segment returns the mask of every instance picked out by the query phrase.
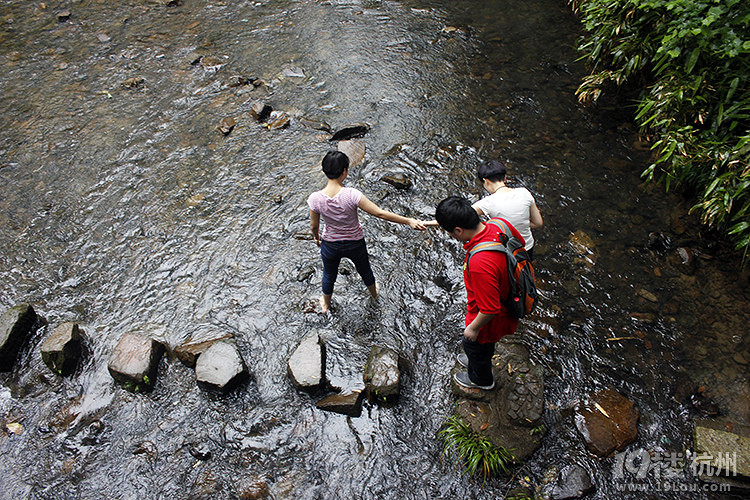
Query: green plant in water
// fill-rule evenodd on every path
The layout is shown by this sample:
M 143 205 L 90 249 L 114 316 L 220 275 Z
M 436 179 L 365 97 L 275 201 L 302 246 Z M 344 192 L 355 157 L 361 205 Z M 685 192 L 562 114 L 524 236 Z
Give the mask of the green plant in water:
M 546 426 L 543 424 L 540 425 L 531 429 L 529 433 L 532 437 L 533 436 L 537 434 L 544 433 L 546 430 Z
M 510 451 L 504 448 L 493 445 L 489 440 L 472 430 L 457 414 L 448 419 L 444 427 L 439 433 L 444 442 L 443 454 L 452 456 L 463 465 L 464 473 L 472 476 L 481 471 L 484 477 L 508 472 L 508 466 L 516 460 Z

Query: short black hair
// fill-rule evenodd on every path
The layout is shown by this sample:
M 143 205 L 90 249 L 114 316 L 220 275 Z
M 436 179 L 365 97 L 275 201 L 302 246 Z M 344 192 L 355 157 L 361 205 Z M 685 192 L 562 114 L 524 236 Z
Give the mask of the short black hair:
M 450 196 L 439 203 L 436 209 L 435 217 L 439 225 L 446 231 L 451 232 L 457 227 L 468 229 L 475 229 L 480 223 L 480 218 L 468 199 L 457 196 Z
M 329 151 L 322 160 L 322 169 L 328 179 L 336 179 L 341 176 L 344 171 L 349 168 L 349 159 L 347 155 L 340 151 Z
M 504 164 L 497 160 L 488 160 L 490 161 L 485 161 L 480 164 L 477 169 L 477 176 L 479 180 L 488 179 L 494 182 L 504 181 L 507 174 L 507 170 Z

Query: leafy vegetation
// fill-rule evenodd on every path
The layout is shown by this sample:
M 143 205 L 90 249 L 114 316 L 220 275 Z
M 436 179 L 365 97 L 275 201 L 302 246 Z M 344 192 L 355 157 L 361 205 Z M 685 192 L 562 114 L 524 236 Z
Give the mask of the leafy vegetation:
M 495 446 L 487 439 L 474 431 L 458 415 L 451 416 L 439 434 L 444 440 L 443 454 L 453 456 L 455 460 L 463 465 L 464 473 L 474 476 L 480 470 L 484 477 L 508 472 L 508 466 L 515 461 L 512 453 L 504 448 Z
M 746 257 L 750 248 L 750 87 L 750 3 L 746 0 L 569 0 L 575 11 L 579 13 L 586 31 L 579 48 L 592 70 L 577 90 L 581 101 L 596 101 L 604 90 L 612 86 L 636 89 L 639 93 L 635 118 L 642 133 L 652 136 L 657 160 L 642 173 L 646 180 L 664 182 L 667 190 L 677 182 L 695 191 L 697 201 L 692 210 L 699 212 L 704 223 L 726 231 Z

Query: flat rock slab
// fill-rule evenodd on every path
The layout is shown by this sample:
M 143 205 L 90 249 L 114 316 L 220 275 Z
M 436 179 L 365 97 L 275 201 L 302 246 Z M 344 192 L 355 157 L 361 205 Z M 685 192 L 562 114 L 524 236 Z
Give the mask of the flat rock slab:
M 247 372 L 244 361 L 236 345 L 225 341 L 217 341 L 198 357 L 195 368 L 196 378 L 199 384 L 205 387 L 222 391 L 231 390 L 247 376 Z
M 353 417 L 358 417 L 361 415 L 362 407 L 362 391 L 354 391 L 348 394 L 334 394 L 326 397 L 316 403 L 316 407 L 323 410 L 339 413 Z
M 124 334 L 109 358 L 108 368 L 111 376 L 126 389 L 134 392 L 138 392 L 152 389 L 155 382 L 158 364 L 164 351 L 163 345 L 144 335 L 134 332 Z
M 398 364 L 399 360 L 398 354 L 394 351 L 385 347 L 377 346 L 373 346 L 366 362 L 363 378 L 365 383 L 365 388 L 370 397 L 383 401 L 397 397 L 399 395 L 400 373 Z
M 30 334 L 37 319 L 37 315 L 31 305 L 27 304 L 20 304 L 9 309 L 0 316 L 0 372 L 4 372 L 11 371 L 15 362 L 17 356 Z
M 744 476 L 745 480 L 750 479 L 750 427 L 736 423 L 726 419 L 717 420 L 696 420 L 694 434 L 694 446 L 696 453 L 696 460 L 705 460 L 706 464 L 713 469 L 719 469 L 722 476 Z
M 47 366 L 54 372 L 61 375 L 68 375 L 72 373 L 80 360 L 81 352 L 81 331 L 78 324 L 69 322 L 57 326 L 52 333 L 43 343 L 40 348 L 42 359 Z
M 295 386 L 307 390 L 318 389 L 324 380 L 324 370 L 325 348 L 321 338 L 317 332 L 313 332 L 305 337 L 295 350 L 288 362 L 288 372 Z
M 580 403 L 576 406 L 575 424 L 591 452 L 601 457 L 607 457 L 615 451 L 620 451 L 637 438 L 637 425 L 640 413 L 633 403 L 612 389 L 607 389 L 593 394 L 588 400 Z

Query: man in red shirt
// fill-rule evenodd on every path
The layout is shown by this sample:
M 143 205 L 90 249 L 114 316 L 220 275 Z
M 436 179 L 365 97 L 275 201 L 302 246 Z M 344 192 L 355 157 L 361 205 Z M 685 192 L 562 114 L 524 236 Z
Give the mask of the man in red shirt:
M 503 302 L 509 296 L 510 290 L 506 259 L 502 252 L 486 251 L 477 253 L 471 257 L 470 268 L 466 264 L 469 250 L 482 241 L 499 241 L 500 228 L 492 224 L 483 224 L 467 198 L 452 196 L 441 201 L 437 207 L 435 218 L 440 226 L 452 237 L 463 242 L 467 253 L 464 259 L 464 280 L 467 293 L 467 312 L 462 342 L 465 353 L 458 356 L 458 360 L 468 371 L 455 373 L 455 381 L 463 387 L 490 390 L 495 386 L 492 370 L 492 359 L 496 342 L 506 335 L 514 333 L 519 320 L 512 316 Z M 513 235 L 523 243 L 523 239 L 516 229 L 508 223 Z

